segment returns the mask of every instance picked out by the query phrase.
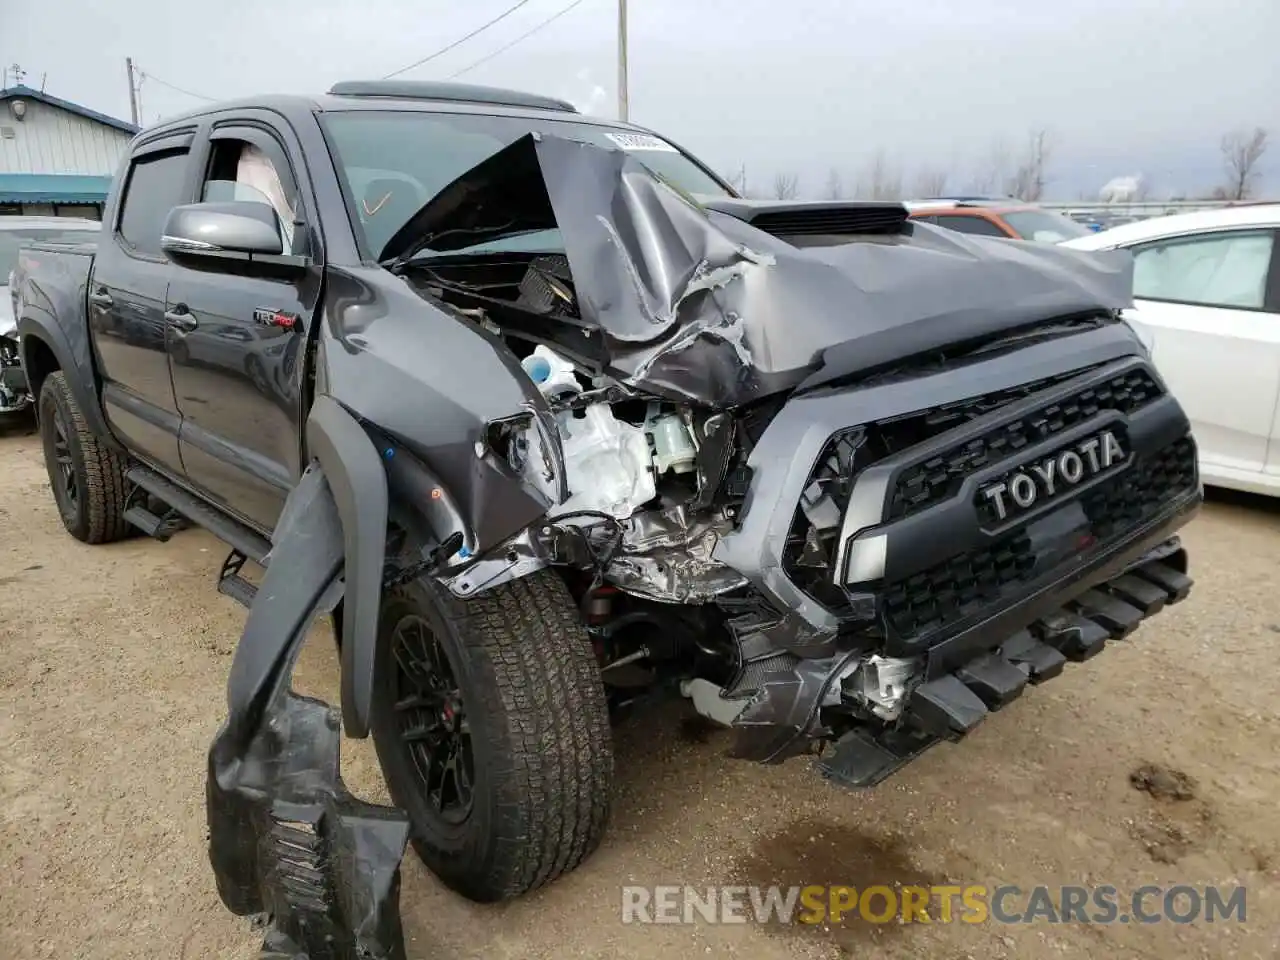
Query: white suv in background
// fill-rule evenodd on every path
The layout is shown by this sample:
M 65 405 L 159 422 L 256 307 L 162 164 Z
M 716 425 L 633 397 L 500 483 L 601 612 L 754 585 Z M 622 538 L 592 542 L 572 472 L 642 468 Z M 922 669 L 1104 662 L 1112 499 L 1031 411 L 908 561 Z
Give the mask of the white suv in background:
M 1202 477 L 1205 484 L 1280 496 L 1280 202 L 1232 207 L 1146 220 L 1067 241 L 1064 246 L 1080 249 L 1129 249 L 1134 257 L 1134 308 L 1125 315 L 1152 349 L 1153 360 L 1188 413 L 1199 448 Z

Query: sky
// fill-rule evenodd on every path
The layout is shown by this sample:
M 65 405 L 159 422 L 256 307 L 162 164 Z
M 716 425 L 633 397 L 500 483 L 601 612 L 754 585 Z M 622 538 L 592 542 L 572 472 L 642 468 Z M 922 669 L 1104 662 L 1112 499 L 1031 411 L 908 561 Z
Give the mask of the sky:
M 1263 194 L 1280 196 L 1280 0 L 674 0 L 629 0 L 629 118 L 668 136 L 728 176 L 744 166 L 750 191 L 768 193 L 778 173 L 798 175 L 802 195 L 821 196 L 834 169 L 847 189 L 865 176 L 878 154 L 909 190 L 923 172 L 944 171 L 952 193 L 976 186 L 998 146 L 1015 157 L 1033 130 L 1046 130 L 1051 147 L 1047 196 L 1068 201 L 1093 195 L 1114 177 L 1141 175 L 1155 197 L 1207 191 L 1223 179 L 1220 140 L 1226 131 L 1263 126 L 1274 140 L 1263 166 Z M 141 90 L 144 123 L 218 99 L 260 93 L 319 93 L 338 80 L 379 78 L 438 50 L 508 9 L 516 0 L 221 0 L 200 4 L 155 0 L 0 0 L 0 11 L 12 7 L 0 36 L 0 63 L 23 67 L 28 86 L 128 120 L 127 55 L 144 73 Z M 568 98 L 590 113 L 617 116 L 617 0 L 584 0 L 554 23 L 457 78 L 468 82 L 518 88 Z M 445 54 L 401 75 L 406 79 L 443 79 L 470 67 L 565 7 L 571 0 L 527 0 L 518 11 Z

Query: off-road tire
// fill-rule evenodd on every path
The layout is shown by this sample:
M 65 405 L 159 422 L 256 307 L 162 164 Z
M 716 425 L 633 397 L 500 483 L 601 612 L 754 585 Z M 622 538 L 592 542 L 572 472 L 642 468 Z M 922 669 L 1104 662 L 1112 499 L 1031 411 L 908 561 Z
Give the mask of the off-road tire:
M 52 491 L 64 526 L 73 537 L 85 543 L 100 544 L 122 539 L 130 534 L 131 528 L 124 518 L 127 500 L 124 461 L 89 430 L 62 371 L 55 371 L 46 377 L 40 391 L 38 412 L 39 429 Z M 75 495 L 74 504 L 60 493 L 60 479 L 54 451 L 59 428 L 63 431 L 67 450 L 70 454 Z
M 605 693 L 591 645 L 568 589 L 554 572 L 543 571 L 498 587 L 464 603 L 430 580 L 417 581 L 386 593 L 380 615 L 372 733 L 391 798 L 410 815 L 412 844 L 424 863 L 449 887 L 473 901 L 494 902 L 516 897 L 573 870 L 597 847 L 606 827 L 613 767 L 611 735 Z M 396 666 L 391 642 L 397 623 L 419 616 L 433 628 L 458 685 L 470 730 L 474 777 L 471 809 L 461 824 L 447 824 L 427 801 L 408 749 L 401 740 L 391 675 Z

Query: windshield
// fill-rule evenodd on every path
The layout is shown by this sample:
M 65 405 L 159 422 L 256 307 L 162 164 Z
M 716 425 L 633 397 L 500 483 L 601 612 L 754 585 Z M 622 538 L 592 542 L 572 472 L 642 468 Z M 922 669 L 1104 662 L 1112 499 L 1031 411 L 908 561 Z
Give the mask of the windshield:
M 695 161 L 660 138 L 578 119 L 558 120 L 462 114 L 380 111 L 329 112 L 322 117 L 336 155 L 336 163 L 353 197 L 355 218 L 370 253 L 376 257 L 396 231 L 439 191 L 480 162 L 532 131 L 630 151 L 653 173 L 686 193 L 725 196 L 729 192 Z M 477 245 L 467 252 L 514 250 L 527 251 L 562 250 L 557 230 L 546 230 Z
M 0 285 L 7 285 L 10 273 L 17 267 L 19 247 L 36 241 L 77 243 L 86 241 L 87 237 L 101 229 L 97 224 L 72 227 L 34 226 L 15 229 L 0 229 Z
M 1071 239 L 1089 235 L 1093 232 L 1086 226 L 1054 212 L 1042 210 L 1025 210 L 1002 213 L 1002 217 L 1022 239 L 1050 243 L 1058 243 Z

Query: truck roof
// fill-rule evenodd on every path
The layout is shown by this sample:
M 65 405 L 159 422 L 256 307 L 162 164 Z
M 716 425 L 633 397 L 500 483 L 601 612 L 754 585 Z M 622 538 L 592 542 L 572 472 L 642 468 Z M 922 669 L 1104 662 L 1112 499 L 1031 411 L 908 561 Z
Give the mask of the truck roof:
M 266 95 L 216 102 L 170 117 L 144 133 L 226 109 L 269 109 L 289 118 L 305 114 L 357 111 L 383 112 L 387 111 L 476 114 L 547 119 L 647 132 L 646 128 L 609 118 L 583 115 L 565 100 L 500 88 L 438 82 L 390 81 L 350 81 L 333 85 L 329 92 L 319 95 Z

